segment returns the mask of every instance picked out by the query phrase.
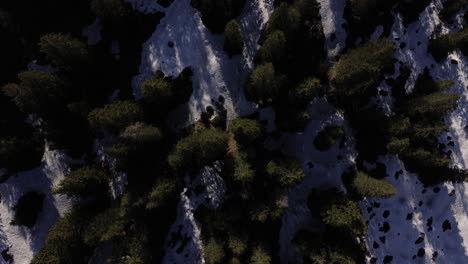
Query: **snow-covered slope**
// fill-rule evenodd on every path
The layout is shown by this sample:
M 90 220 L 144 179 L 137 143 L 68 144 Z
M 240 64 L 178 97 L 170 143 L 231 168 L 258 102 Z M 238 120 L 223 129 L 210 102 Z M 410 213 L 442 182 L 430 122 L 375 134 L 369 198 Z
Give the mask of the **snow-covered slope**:
M 51 151 L 46 148 L 41 166 L 35 169 L 29 171 L 21 172 L 11 177 L 4 183 L 0 184 L 0 192 L 1 196 L 0 209 L 0 249 L 13 256 L 14 263 L 19 264 L 25 264 L 30 263 L 34 254 L 38 252 L 43 245 L 46 236 L 49 229 L 56 221 L 63 214 L 70 209 L 71 203 L 65 196 L 52 194 L 53 188 L 63 179 L 64 175 L 68 170 L 68 164 L 69 160 L 61 151 Z M 30 191 L 34 191 L 39 192 L 45 195 L 42 210 L 38 217 L 36 224 L 30 229 L 23 226 L 14 226 L 10 224 L 14 217 L 15 213 L 13 208 L 21 196 Z M 8 263 L 2 258 L 0 258 L 0 263 Z
M 369 250 L 378 263 L 391 260 L 395 263 L 468 263 L 468 199 L 467 184 L 442 184 L 429 188 L 424 188 L 415 175 L 406 172 L 400 161 L 395 157 L 383 157 L 382 161 L 387 165 L 388 180 L 397 187 L 397 196 L 387 199 L 372 199 L 362 202 L 362 208 L 366 218 L 369 222 L 369 234 L 366 239 Z M 446 25 L 439 19 L 438 14 L 442 6 L 441 1 L 433 1 L 421 14 L 419 20 L 405 28 L 399 16 L 395 20 L 390 38 L 395 41 L 397 46 L 405 42 L 396 52 L 397 59 L 411 68 L 412 72 L 406 86 L 409 91 L 413 87 L 418 75 L 427 67 L 434 79 L 445 80 L 453 80 L 455 84 L 450 91 L 461 96 L 456 110 L 445 119 L 451 125 L 451 131 L 441 137 L 441 141 L 447 143 L 452 140 L 455 145 L 451 147 L 454 166 L 462 168 L 468 168 L 468 136 L 465 128 L 468 116 L 466 110 L 467 101 L 468 69 L 467 58 L 459 51 L 452 52 L 445 61 L 437 63 L 427 51 L 428 40 L 432 37 L 461 29 L 459 15 L 456 23 L 451 26 Z
M 203 25 L 199 12 L 190 6 L 190 0 L 176 0 L 165 10 L 166 14 L 149 40 L 143 45 L 142 60 L 140 67 L 140 74 L 133 79 L 133 89 L 136 98 L 140 98 L 140 87 L 142 82 L 147 79 L 157 70 L 161 70 L 167 75 L 176 76 L 186 67 L 192 67 L 194 72 L 193 81 L 194 92 L 188 103 L 182 106 L 171 115 L 171 125 L 176 128 L 181 128 L 193 123 L 198 119 L 200 114 L 207 106 L 212 104 L 212 100 L 217 100 L 222 95 L 225 99 L 225 107 L 228 112 L 228 118 L 231 119 L 236 116 L 251 113 L 256 106 L 245 99 L 243 86 L 248 73 L 253 67 L 253 58 L 258 46 L 257 41 L 260 36 L 261 30 L 273 9 L 272 0 L 251 0 L 247 1 L 245 8 L 238 20 L 244 37 L 245 47 L 242 55 L 230 58 L 223 50 L 223 35 L 214 35 Z M 169 47 L 168 42 L 173 42 L 175 46 Z

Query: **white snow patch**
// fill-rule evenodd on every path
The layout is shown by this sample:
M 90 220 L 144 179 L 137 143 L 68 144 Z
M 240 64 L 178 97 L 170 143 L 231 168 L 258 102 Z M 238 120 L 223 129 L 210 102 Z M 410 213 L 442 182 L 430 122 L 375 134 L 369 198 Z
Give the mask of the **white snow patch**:
M 64 178 L 64 174 L 68 171 L 68 162 L 70 161 L 61 151 L 51 151 L 46 147 L 41 166 L 33 170 L 21 172 L 11 177 L 4 183 L 0 184 L 1 201 L 0 206 L 0 251 L 9 248 L 8 253 L 12 255 L 16 264 L 30 263 L 33 257 L 43 246 L 47 233 L 50 228 L 57 220 L 61 216 L 71 208 L 71 203 L 64 195 L 57 195 L 52 193 L 53 188 Z M 16 206 L 18 199 L 26 193 L 32 191 L 39 192 L 45 195 L 43 204 L 43 208 L 39 215 L 35 226 L 30 229 L 23 226 L 14 226 L 9 223 L 14 219 L 15 213 L 13 207 Z M 4 263 L 2 258 L 0 263 Z
M 313 142 L 318 133 L 327 126 L 334 125 L 345 127 L 346 135 L 351 135 L 352 133 L 348 127 L 341 113 L 323 99 L 317 99 L 312 102 L 309 108 L 311 120 L 305 129 L 303 133 L 287 135 L 284 139 L 285 144 L 284 148 L 287 153 L 296 157 L 303 165 L 306 176 L 303 182 L 294 187 L 289 191 L 288 200 L 288 206 L 282 218 L 282 225 L 280 231 L 280 255 L 282 263 L 292 263 L 301 259 L 299 250 L 291 243 L 297 232 L 302 228 L 311 229 L 316 219 L 313 219 L 307 206 L 307 198 L 312 189 L 323 189 L 336 188 L 340 190 L 344 190 L 341 179 L 342 173 L 348 168 L 353 165 L 356 155 L 354 148 L 354 143 L 352 137 L 347 137 L 342 149 L 337 145 L 324 152 L 318 151 L 314 146 Z
M 328 53 L 328 57 L 332 59 L 339 54 L 339 53 L 345 46 L 346 36 L 346 32 L 342 26 L 346 21 L 343 16 L 344 9 L 346 4 L 346 0 L 318 0 L 321 6 L 320 9 L 320 13 L 324 32 L 325 36 L 325 45 Z
M 158 11 L 162 13 L 165 9 L 165 8 L 158 4 L 156 0 L 125 0 L 125 2 L 130 3 L 133 9 L 145 14 L 152 14 Z
M 244 95 L 244 83 L 253 66 L 253 57 L 258 48 L 257 42 L 261 32 L 273 8 L 272 0 L 248 0 L 240 17 L 238 18 L 244 39 L 245 47 L 242 55 L 230 58 L 223 50 L 223 35 L 214 35 L 203 25 L 199 12 L 191 7 L 190 0 L 178 0 L 166 9 L 166 16 L 162 19 L 155 32 L 143 46 L 140 74 L 135 77 L 132 84 L 136 100 L 141 98 L 140 89 L 142 82 L 150 77 L 156 70 L 160 70 L 167 75 L 176 76 L 186 67 L 191 67 L 194 72 L 193 81 L 194 91 L 188 103 L 180 107 L 170 115 L 171 125 L 175 128 L 182 128 L 198 120 L 202 111 L 221 95 L 225 98 L 225 107 L 228 113 L 228 120 L 232 120 L 235 116 L 248 114 L 255 110 L 255 105 L 247 101 Z M 174 47 L 167 46 L 169 41 L 174 42 Z
M 219 161 L 212 166 L 207 166 L 203 168 L 193 182 L 190 182 L 189 177 L 185 178 L 187 186 L 181 194 L 181 199 L 178 206 L 176 221 L 172 226 L 166 241 L 166 254 L 162 263 L 171 264 L 179 264 L 188 263 L 201 264 L 205 263 L 202 254 L 202 243 L 200 239 L 201 228 L 194 217 L 194 212 L 201 204 L 211 208 L 217 208 L 223 201 L 226 189 L 224 181 L 219 174 L 221 170 Z M 197 195 L 194 191 L 197 185 L 205 187 L 205 191 Z M 188 239 L 188 242 L 184 244 L 183 239 Z

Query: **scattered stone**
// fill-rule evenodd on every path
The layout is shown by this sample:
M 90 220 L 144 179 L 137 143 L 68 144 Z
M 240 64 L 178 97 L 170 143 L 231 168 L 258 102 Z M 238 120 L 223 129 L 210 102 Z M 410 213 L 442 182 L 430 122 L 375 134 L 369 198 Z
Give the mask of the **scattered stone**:
M 425 188 L 422 190 L 422 194 L 426 193 L 427 190 Z
M 457 65 L 458 63 L 458 61 L 454 59 L 451 59 L 451 63 Z
M 367 212 L 370 213 L 371 213 L 373 209 L 370 205 L 368 208 L 367 206 Z
M 413 215 L 412 211 L 411 213 L 408 213 L 406 217 L 406 220 L 412 220 L 413 216 Z
M 381 204 L 377 202 L 374 202 L 373 205 L 375 208 L 380 208 Z
M 418 41 L 417 44 L 417 46 L 420 46 L 421 45 L 421 41 Z
M 425 249 L 424 248 L 420 248 L 418 251 L 417 256 L 419 257 L 423 257 L 425 254 Z
M 451 224 L 449 220 L 447 218 L 443 223 L 442 225 L 443 231 L 444 232 L 447 230 L 451 230 Z
M 415 244 L 419 244 L 423 242 L 424 241 L 424 237 L 419 237 L 415 242 Z
M 386 237 L 385 236 L 381 236 L 380 238 L 379 236 L 379 239 L 384 245 L 386 241 Z
M 436 252 L 435 250 L 432 255 L 432 260 L 435 261 L 436 257 L 437 259 L 438 254 L 437 250 Z
M 440 187 L 436 187 L 432 190 L 436 193 L 439 193 L 440 191 Z
M 377 258 L 376 257 L 372 257 L 369 261 L 370 264 L 376 264 L 377 262 Z
M 384 257 L 383 263 L 386 264 L 390 264 L 393 260 L 393 256 L 388 255 Z
M 379 248 L 379 244 L 378 243 L 374 241 L 373 246 L 374 250 L 375 249 Z
M 336 38 L 336 34 L 334 33 L 333 32 L 330 36 L 330 41 L 333 42 Z
M 399 47 L 401 48 L 399 49 L 404 49 L 406 47 L 406 43 L 405 42 L 401 42 L 403 43 L 400 43 Z
M 379 228 L 379 231 L 382 232 L 386 233 L 390 230 L 390 226 L 388 222 L 384 222 L 383 226 Z
M 389 210 L 385 210 L 383 214 L 383 215 L 384 218 L 388 218 L 389 214 L 390 216 L 390 211 Z
M 419 201 L 418 205 L 421 207 L 423 205 L 423 201 Z
M 168 47 L 173 48 L 174 48 L 175 45 L 174 42 L 170 41 L 168 43 Z
M 455 193 L 455 189 L 453 189 L 449 194 L 450 197 L 454 195 Z

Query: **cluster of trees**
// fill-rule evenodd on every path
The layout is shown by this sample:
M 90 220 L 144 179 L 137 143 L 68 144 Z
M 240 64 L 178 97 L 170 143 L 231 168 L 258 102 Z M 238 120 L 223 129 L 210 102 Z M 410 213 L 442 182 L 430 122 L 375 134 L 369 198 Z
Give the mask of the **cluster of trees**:
M 429 52 L 431 52 L 433 56 L 436 60 L 440 61 L 445 58 L 448 54 L 456 49 L 460 49 L 465 55 L 468 55 L 468 30 L 465 29 L 464 31 L 446 34 L 432 40 L 431 41 L 428 48 Z
M 246 85 L 246 94 L 249 99 L 258 103 L 262 106 L 272 106 L 276 114 L 276 124 L 282 131 L 302 131 L 309 118 L 307 106 L 312 99 L 321 95 L 322 87 L 320 80 L 322 61 L 324 57 L 324 39 L 319 12 L 319 5 L 312 1 L 297 0 L 290 3 L 281 2 L 271 16 L 261 40 L 261 47 L 256 58 L 256 67 L 251 74 Z
M 330 83 L 332 87 L 330 93 L 335 97 L 337 105 L 346 110 L 353 111 L 359 111 L 369 100 L 369 98 L 377 92 L 375 88 L 383 79 L 385 73 L 393 71 L 393 56 L 395 48 L 393 43 L 389 40 L 385 39 L 381 39 L 376 41 L 368 41 L 363 45 L 349 51 L 343 55 L 330 72 Z
M 394 13 L 399 13 L 403 19 L 403 23 L 407 25 L 417 20 L 420 13 L 432 2 L 429 0 L 392 0 L 383 2 L 376 0 L 351 0 L 346 2 L 344 13 L 344 17 L 346 21 L 346 28 L 347 32 L 346 47 L 354 47 L 356 43 L 363 41 L 368 41 L 374 32 L 377 26 L 382 26 L 383 28 L 382 36 L 387 38 L 389 34 L 394 21 Z
M 312 232 L 304 230 L 298 231 L 293 242 L 299 247 L 303 254 L 303 263 L 338 263 L 355 264 L 364 262 L 366 249 L 364 244 L 359 242 L 361 237 L 367 235 L 367 227 L 357 202 L 344 194 L 333 190 L 328 190 L 321 192 L 312 192 L 309 197 L 308 204 L 309 208 L 313 215 L 319 219 L 324 226 L 322 230 L 318 232 Z
M 192 0 L 191 5 L 195 8 L 200 11 L 204 25 L 212 32 L 216 34 L 222 33 L 226 26 L 228 22 L 235 18 L 239 16 L 245 4 L 245 0 Z
M 450 167 L 451 162 L 450 157 L 444 150 L 440 148 L 439 138 L 442 133 L 450 130 L 444 120 L 444 116 L 456 108 L 456 102 L 460 96 L 449 93 L 445 91 L 453 85 L 453 81 L 434 81 L 427 68 L 424 73 L 420 75 L 411 94 L 396 97 L 394 108 L 395 115 L 389 118 L 387 124 L 385 131 L 387 149 L 390 153 L 398 155 L 405 163 L 407 169 L 417 172 L 421 181 L 427 184 L 431 184 L 446 181 L 456 181 L 466 179 L 467 173 Z M 404 91 L 399 93 L 404 95 Z

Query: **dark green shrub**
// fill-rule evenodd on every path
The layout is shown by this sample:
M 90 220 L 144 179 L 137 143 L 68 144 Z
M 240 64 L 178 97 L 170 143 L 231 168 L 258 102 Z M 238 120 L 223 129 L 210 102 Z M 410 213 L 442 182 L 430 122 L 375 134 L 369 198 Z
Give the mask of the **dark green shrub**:
M 88 53 L 85 42 L 84 43 L 78 39 L 74 38 L 69 35 L 58 33 L 53 33 L 42 36 L 39 43 L 40 51 L 46 55 L 48 59 L 52 61 L 59 69 L 64 70 L 70 70 L 76 67 L 82 66 L 88 62 Z
M 255 120 L 243 118 L 238 118 L 230 122 L 228 130 L 233 133 L 236 140 L 242 145 L 246 145 L 250 144 L 259 139 L 262 135 L 262 129 L 259 123 Z
M 428 48 L 429 52 L 431 52 L 435 59 L 439 61 L 446 57 L 448 53 L 453 51 L 456 49 L 460 49 L 465 55 L 468 55 L 468 28 L 463 31 L 459 32 L 455 32 L 444 35 L 432 40 L 431 41 Z
M 54 74 L 50 73 L 28 71 L 18 74 L 19 84 L 8 84 L 2 89 L 7 96 L 10 97 L 20 110 L 26 113 L 33 114 L 46 114 L 52 111 L 56 105 L 60 105 L 62 102 L 65 96 L 64 84 L 59 77 Z
M 154 126 L 143 123 L 136 123 L 129 126 L 124 130 L 120 136 L 123 139 L 134 144 L 142 144 L 140 145 L 150 144 L 158 142 L 162 139 L 162 133 L 159 128 Z
M 44 143 L 41 139 L 34 136 L 30 138 L 16 137 L 5 136 L 5 137 L 0 138 L 0 168 L 5 168 L 9 174 L 18 171 L 31 169 L 40 165 L 41 161 L 44 151 Z
M 186 169 L 196 170 L 217 160 L 223 159 L 227 152 L 227 145 L 228 137 L 226 133 L 216 129 L 205 129 L 180 140 L 176 145 L 174 149 L 170 154 L 168 158 L 169 165 L 174 169 L 180 171 Z
M 288 158 L 282 158 L 277 161 L 271 161 L 267 163 L 266 167 L 266 171 L 267 175 L 275 179 L 281 186 L 286 187 L 291 187 L 299 183 L 304 179 L 305 175 L 304 171 L 300 163 L 294 159 Z
M 253 264 L 268 264 L 272 263 L 272 259 L 270 255 L 264 248 L 260 247 L 256 247 L 253 251 L 250 259 L 250 263 Z
M 176 181 L 173 179 L 162 178 L 157 180 L 150 194 L 149 193 L 148 201 L 146 205 L 147 210 L 148 209 L 152 209 L 157 208 L 164 205 L 164 204 L 172 198 L 176 196 Z
M 127 12 L 123 3 L 122 0 L 91 0 L 91 9 L 96 16 L 106 25 L 116 26 L 124 22 L 125 17 Z
M 282 80 L 283 78 L 276 75 L 274 67 L 272 63 L 266 63 L 255 68 L 251 74 L 248 81 L 247 88 L 247 94 L 252 100 L 263 103 L 267 103 L 276 98 L 279 94 L 282 87 Z
M 344 230 L 350 232 L 355 236 L 363 236 L 367 234 L 367 227 L 364 220 L 360 209 L 357 203 L 353 201 L 345 199 L 338 199 L 331 202 L 325 207 L 321 210 L 322 221 L 327 225 L 333 228 L 340 230 Z
M 362 197 L 379 198 L 386 198 L 395 195 L 396 191 L 394 187 L 389 183 L 383 180 L 379 180 L 371 177 L 362 171 L 358 171 L 353 181 L 351 186 L 358 195 Z
M 94 166 L 86 166 L 75 170 L 68 174 L 55 190 L 56 193 L 64 194 L 70 197 L 84 197 L 94 195 L 99 195 L 106 194 L 107 192 L 109 177 L 103 170 L 98 168 Z
M 284 60 L 287 53 L 286 46 L 286 38 L 284 33 L 280 30 L 276 30 L 267 36 L 266 40 L 263 43 L 258 53 L 259 61 L 262 63 L 272 62 L 276 66 L 280 66 Z
M 212 238 L 206 243 L 204 243 L 203 248 L 203 256 L 207 264 L 219 264 L 223 263 L 223 259 L 225 258 L 225 253 L 223 247 L 223 245 L 218 241 L 213 238 Z
M 113 132 L 116 132 L 123 129 L 129 125 L 136 122 L 143 120 L 143 113 L 140 107 L 136 103 L 129 101 L 118 101 L 107 105 L 102 108 L 95 109 L 89 114 L 88 119 L 92 127 L 106 129 Z
M 224 50 L 231 56 L 233 55 L 242 53 L 243 47 L 244 45 L 241 32 L 241 28 L 236 20 L 230 20 L 226 25 L 224 32 L 225 36 L 224 45 Z

